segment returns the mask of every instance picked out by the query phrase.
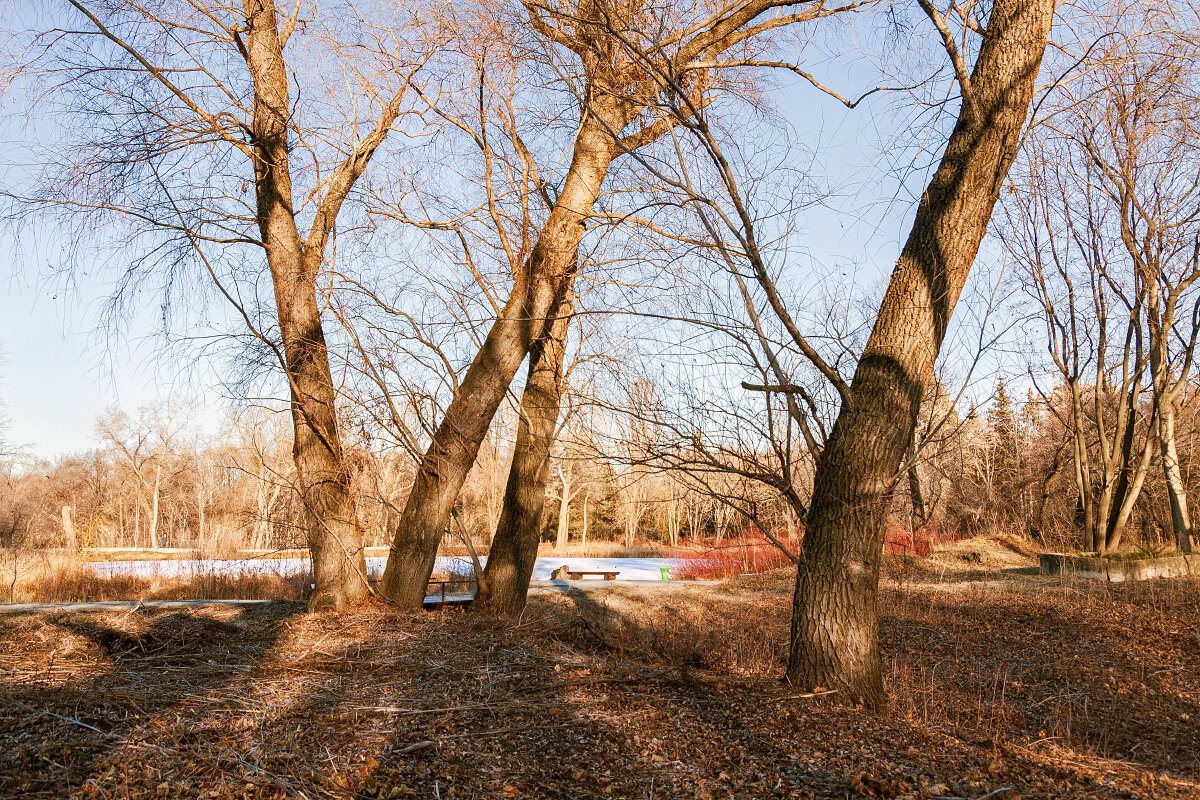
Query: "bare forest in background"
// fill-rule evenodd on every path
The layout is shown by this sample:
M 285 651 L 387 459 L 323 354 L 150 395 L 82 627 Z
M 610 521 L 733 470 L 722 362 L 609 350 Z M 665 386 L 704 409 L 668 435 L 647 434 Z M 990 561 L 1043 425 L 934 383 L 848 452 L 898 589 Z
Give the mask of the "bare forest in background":
M 163 405 L 128 414 L 114 409 L 97 421 L 98 447 L 52 460 L 12 457 L 4 461 L 0 505 L 0 546 L 11 548 L 171 548 L 193 550 L 210 557 L 230 557 L 246 551 L 290 551 L 306 546 L 294 480 L 286 415 L 260 406 L 227 417 L 216 435 L 203 436 L 190 426 L 187 409 Z M 986 409 L 945 413 L 946 396 L 929 393 L 920 429 L 926 451 L 895 490 L 889 523 L 889 541 L 896 552 L 927 552 L 930 545 L 983 535 L 1016 534 L 1056 551 L 1089 551 L 1071 456 L 1071 397 L 1063 385 L 1052 388 L 1044 399 L 1028 389 L 1025 398 L 1014 399 L 1001 378 Z M 563 435 L 553 456 L 547 515 L 539 540 L 564 552 L 567 545 L 609 542 L 627 547 L 711 549 L 738 539 L 761 537 L 756 527 L 724 500 L 752 500 L 758 520 L 784 541 L 795 543 L 804 526 L 781 499 L 762 486 L 739 476 L 694 476 L 669 457 L 628 460 L 629 442 L 619 442 L 617 453 L 598 450 L 595 435 L 576 438 Z M 367 546 L 386 548 L 388 517 L 402 500 L 415 472 L 411 460 L 360 442 L 347 447 Z M 500 425 L 483 447 L 458 503 L 459 519 L 443 544 L 460 548 L 459 525 L 486 552 L 499 515 L 512 454 L 511 438 Z M 1171 550 L 1175 545 L 1165 480 L 1154 455 L 1122 537 L 1126 549 Z M 1195 389 L 1181 396 L 1176 424 L 1180 467 L 1193 505 L 1200 476 L 1200 405 Z M 1099 398 L 1086 386 L 1089 403 L 1086 414 L 1088 454 L 1093 464 L 1102 458 L 1097 417 L 1113 419 L 1120 398 L 1111 387 Z M 1153 433 L 1149 400 L 1144 400 L 1134 419 L 1133 448 L 1139 453 Z M 595 412 L 607 431 L 628 426 L 628 414 Z

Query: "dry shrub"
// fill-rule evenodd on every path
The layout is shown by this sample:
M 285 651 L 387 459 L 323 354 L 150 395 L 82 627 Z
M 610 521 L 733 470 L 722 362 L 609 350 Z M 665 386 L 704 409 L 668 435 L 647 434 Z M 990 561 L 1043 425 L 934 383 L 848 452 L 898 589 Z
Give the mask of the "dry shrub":
M 49 603 L 115 600 L 236 599 L 266 599 L 297 600 L 302 598 L 312 578 L 307 574 L 284 576 L 271 572 L 230 575 L 202 569 L 182 577 L 142 576 L 128 574 L 98 575 L 80 554 L 67 551 L 35 552 L 3 549 L 0 553 L 0 599 L 8 603 Z
M 791 565 L 791 559 L 777 547 L 766 539 L 742 538 L 729 540 L 710 550 L 684 557 L 683 563 L 672 568 L 672 577 L 682 580 L 717 580 L 771 571 Z

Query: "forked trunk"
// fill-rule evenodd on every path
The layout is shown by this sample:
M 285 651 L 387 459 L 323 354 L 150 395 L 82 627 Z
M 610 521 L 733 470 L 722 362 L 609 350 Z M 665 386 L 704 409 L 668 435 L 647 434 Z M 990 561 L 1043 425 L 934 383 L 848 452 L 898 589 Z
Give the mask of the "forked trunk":
M 545 502 L 550 459 L 560 407 L 565 342 L 573 306 L 573 295 L 568 281 L 567 293 L 553 309 L 543 334 L 531 351 L 527 382 L 522 395 L 516 442 L 499 523 L 493 540 L 484 574 L 485 579 L 473 606 L 496 614 L 517 615 L 523 610 L 544 524 Z M 564 508 L 567 502 L 564 488 Z
M 790 659 L 787 676 L 795 685 L 836 689 L 842 698 L 877 710 L 885 704 L 878 642 L 877 589 L 889 499 L 915 428 L 919 406 L 950 319 L 1018 147 L 1055 8 L 1055 0 L 995 0 L 971 80 L 981 120 L 963 108 L 940 165 L 921 200 L 911 232 L 895 268 L 876 321 L 818 467 L 794 597 Z
M 292 111 L 275 6 L 271 0 L 244 0 L 246 16 L 245 57 L 254 85 L 252 132 L 258 223 L 273 281 L 285 372 L 289 382 L 293 431 L 293 454 L 306 523 L 306 533 L 312 559 L 315 588 L 309 599 L 309 610 L 343 609 L 369 595 L 361 533 L 337 427 L 334 389 L 316 293 L 316 284 L 324 244 L 303 241 L 296 226 L 289 165 L 288 118 Z
M 379 590 L 398 606 L 414 608 L 421 604 L 442 534 L 453 506 L 494 416 L 520 366 L 543 328 L 551 310 L 567 291 L 576 265 L 576 255 L 586 224 L 614 154 L 614 144 L 606 126 L 590 115 L 581 127 L 562 190 L 530 256 L 514 283 L 513 293 L 476 355 L 420 463 L 414 484 L 393 532 L 393 544 Z

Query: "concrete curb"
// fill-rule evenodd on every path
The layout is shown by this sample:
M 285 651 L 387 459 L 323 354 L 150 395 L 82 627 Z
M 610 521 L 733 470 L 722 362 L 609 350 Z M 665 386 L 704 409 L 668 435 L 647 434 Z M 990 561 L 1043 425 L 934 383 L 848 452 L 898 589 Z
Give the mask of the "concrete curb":
M 1041 574 L 1068 576 L 1112 582 L 1142 581 L 1158 578 L 1175 578 L 1200 577 L 1200 555 L 1179 555 L 1157 558 L 1125 560 L 1118 560 L 1086 556 L 1076 556 L 1059 553 L 1038 553 Z

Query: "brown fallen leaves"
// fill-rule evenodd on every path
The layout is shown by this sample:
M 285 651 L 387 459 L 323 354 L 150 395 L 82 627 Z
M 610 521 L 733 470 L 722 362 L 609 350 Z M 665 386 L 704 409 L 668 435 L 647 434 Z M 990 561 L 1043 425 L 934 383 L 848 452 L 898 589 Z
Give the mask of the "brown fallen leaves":
M 258 608 L 0 618 L 0 797 L 310 798 L 781 798 L 804 797 L 968 798 L 1109 797 L 1192 798 L 1200 795 L 1200 644 L 1195 583 L 1109 589 L 990 575 L 984 584 L 913 579 L 884 588 L 882 642 L 893 711 L 877 718 L 836 704 L 836 697 L 800 697 L 779 681 L 787 631 L 787 579 L 662 591 L 624 588 L 536 596 L 519 627 L 457 611 L 408 616 L 380 608 L 312 618 L 290 603 Z

